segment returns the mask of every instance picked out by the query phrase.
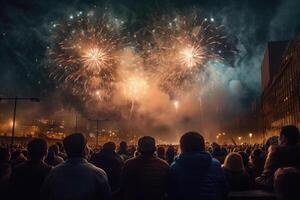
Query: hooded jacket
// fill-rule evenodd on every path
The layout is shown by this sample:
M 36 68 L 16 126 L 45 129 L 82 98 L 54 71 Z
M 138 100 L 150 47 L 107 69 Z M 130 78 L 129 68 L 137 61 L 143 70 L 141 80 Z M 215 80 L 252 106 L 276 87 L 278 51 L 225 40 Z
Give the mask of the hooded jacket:
M 206 200 L 218 200 L 226 198 L 227 191 L 227 187 L 224 174 L 221 168 L 220 162 L 213 158 L 209 153 L 202 151 L 193 152 L 185 153 L 180 154 L 171 165 L 171 186 L 169 194 L 170 199 L 181 200 L 205 199 Z

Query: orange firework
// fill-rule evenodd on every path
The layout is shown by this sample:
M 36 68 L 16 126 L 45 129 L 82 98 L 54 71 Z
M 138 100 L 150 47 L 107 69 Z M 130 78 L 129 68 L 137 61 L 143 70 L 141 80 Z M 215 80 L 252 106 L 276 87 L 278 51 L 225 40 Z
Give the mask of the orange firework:
M 186 66 L 189 68 L 195 67 L 201 64 L 204 58 L 204 52 L 200 49 L 202 48 L 195 46 L 197 47 L 191 46 L 190 47 L 186 47 L 182 49 L 179 53 L 180 54 L 179 57 L 180 62 L 185 66 Z
M 109 96 L 113 89 L 113 83 L 116 78 L 118 63 L 118 51 L 122 48 L 120 38 L 122 38 L 118 35 L 120 27 L 111 23 L 106 15 L 98 16 L 94 13 L 85 15 L 82 11 L 79 15 L 75 15 L 63 22 L 58 24 L 51 29 L 52 35 L 52 42 L 49 51 L 49 55 L 53 70 L 50 76 L 59 82 L 62 82 L 63 87 L 69 89 L 74 95 L 81 96 L 85 99 L 93 98 L 96 100 L 109 100 Z M 94 94 L 98 91 L 102 91 L 102 92 L 106 98 L 98 98 Z
M 147 69 L 153 71 L 152 75 L 159 80 L 161 88 L 167 93 L 172 95 L 189 87 L 197 81 L 197 76 L 205 66 L 208 61 L 223 60 L 225 54 L 228 55 L 228 52 L 232 54 L 234 53 L 226 37 L 225 32 L 223 27 L 218 25 L 216 21 L 212 18 L 209 20 L 194 13 L 183 15 L 175 13 L 176 14 L 167 16 L 165 15 L 154 19 L 153 25 L 147 28 L 151 40 L 143 45 L 147 65 Z

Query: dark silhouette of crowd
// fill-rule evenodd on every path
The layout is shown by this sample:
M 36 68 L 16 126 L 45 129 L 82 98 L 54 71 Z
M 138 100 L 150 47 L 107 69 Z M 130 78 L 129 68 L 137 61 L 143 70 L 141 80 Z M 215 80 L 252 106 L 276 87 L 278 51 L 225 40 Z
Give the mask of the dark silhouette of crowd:
M 0 147 L 0 199 L 61 200 L 91 200 L 95 199 L 112 200 L 191 200 L 195 199 L 216 200 L 227 199 L 230 193 L 260 189 L 275 194 L 278 200 L 293 200 L 300 199 L 300 157 L 299 134 L 297 127 L 291 125 L 282 127 L 279 137 L 272 137 L 265 144 L 223 145 L 205 143 L 203 136 L 196 132 L 187 132 L 180 138 L 179 145 L 157 145 L 155 139 L 150 136 L 140 137 L 137 146 L 128 146 L 126 142 L 121 142 L 118 146 L 113 142 L 107 142 L 99 149 L 90 149 L 83 134 L 75 133 L 68 136 L 60 143 L 52 144 L 49 148 L 46 140 L 39 138 L 35 138 L 28 142 L 26 149 L 18 147 L 11 149 L 4 147 Z

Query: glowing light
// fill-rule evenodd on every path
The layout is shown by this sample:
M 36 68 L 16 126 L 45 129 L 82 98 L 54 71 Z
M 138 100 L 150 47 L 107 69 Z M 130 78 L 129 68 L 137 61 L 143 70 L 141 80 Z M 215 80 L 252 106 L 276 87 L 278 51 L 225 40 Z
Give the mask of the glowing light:
M 129 77 L 126 81 L 125 79 L 125 89 L 124 91 L 126 96 L 127 96 L 130 98 L 135 100 L 141 97 L 146 94 L 147 90 L 149 87 L 148 83 L 144 78 L 137 76 L 131 76 L 133 77 Z
M 72 95 L 78 98 L 89 113 L 91 109 L 87 109 L 95 105 L 102 109 L 110 108 L 104 113 L 122 112 L 129 107 L 130 100 L 132 112 L 135 104 L 147 103 L 145 98 L 151 83 L 151 89 L 157 89 L 166 94 L 172 99 L 180 99 L 183 92 L 199 84 L 200 74 L 210 61 L 219 61 L 230 55 L 232 48 L 230 42 L 226 37 L 226 30 L 217 23 L 213 23 L 214 18 L 204 18 L 194 12 L 188 14 L 176 12 L 170 15 L 163 15 L 158 18 L 154 17 L 152 22 L 143 31 L 133 32 L 125 30 L 122 24 L 127 24 L 121 19 L 115 18 L 106 9 L 101 12 L 96 11 L 86 12 L 79 11 L 67 16 L 64 20 L 50 24 L 49 29 L 51 33 L 49 44 L 47 48 L 49 61 L 50 76 L 56 83 L 56 87 L 65 90 Z M 178 100 L 170 103 L 171 109 L 173 105 L 177 113 L 180 106 Z M 127 101 L 125 103 L 114 101 L 115 97 Z M 132 60 L 127 54 L 132 54 Z M 133 35 L 132 39 L 126 36 Z
M 107 52 L 99 48 L 95 47 L 96 48 L 91 48 L 86 51 L 82 56 L 83 65 L 88 69 L 86 70 L 93 71 L 95 70 L 100 71 L 101 69 L 101 67 L 105 67 L 105 65 L 109 59 L 107 58 L 108 56 Z
M 216 23 L 213 24 L 214 18 L 203 18 L 197 14 L 183 15 L 178 14 L 175 16 L 167 16 L 165 15 L 161 18 L 154 20 L 153 26 L 149 27 L 149 32 L 152 36 L 151 40 L 144 43 L 144 51 L 146 55 L 146 63 L 150 66 L 156 66 L 153 70 L 153 76 L 159 80 L 159 85 L 163 91 L 171 95 L 175 95 L 188 88 L 197 81 L 199 73 L 204 68 L 206 63 L 212 60 L 217 61 L 223 60 L 227 52 L 230 55 L 233 51 L 228 42 L 223 28 Z M 222 50 L 222 54 L 218 53 Z
M 175 100 L 173 103 L 174 107 L 176 111 L 177 113 L 178 111 L 179 105 L 179 101 Z
M 13 121 L 14 120 L 10 119 L 7 124 L 9 128 L 12 128 L 13 126 Z M 15 121 L 15 128 L 17 125 L 17 121 Z
M 143 99 L 149 87 L 148 83 L 144 77 L 135 75 L 133 76 L 131 76 L 124 81 L 124 89 L 123 89 L 125 97 L 129 98 L 131 101 L 131 106 L 129 114 L 129 120 L 131 119 L 134 111 L 134 106 L 136 101 L 139 100 Z
M 252 133 L 249 133 L 249 134 L 250 139 L 253 135 Z
M 99 100 L 102 100 L 102 94 L 101 90 L 97 90 L 95 93 L 95 97 Z
M 203 58 L 203 55 L 201 49 L 199 47 L 195 47 L 191 46 L 191 47 L 184 48 L 181 52 L 180 50 L 180 61 L 181 63 L 189 68 L 191 68 L 200 64 Z
M 59 83 L 62 88 L 68 90 L 85 102 L 93 98 L 96 90 L 100 89 L 105 96 L 105 100 L 109 101 L 111 98 L 111 92 L 113 89 L 113 83 L 116 79 L 116 74 L 118 59 L 117 53 L 121 47 L 121 40 L 118 34 L 118 30 L 122 28 L 121 26 L 106 26 L 111 23 L 107 17 L 99 12 L 100 16 L 95 14 L 93 18 L 89 15 L 84 15 L 81 10 L 78 14 L 68 16 L 74 20 L 61 21 L 58 27 L 55 28 L 51 26 L 52 38 L 51 36 L 52 41 L 48 49 L 48 53 L 51 69 L 50 77 Z

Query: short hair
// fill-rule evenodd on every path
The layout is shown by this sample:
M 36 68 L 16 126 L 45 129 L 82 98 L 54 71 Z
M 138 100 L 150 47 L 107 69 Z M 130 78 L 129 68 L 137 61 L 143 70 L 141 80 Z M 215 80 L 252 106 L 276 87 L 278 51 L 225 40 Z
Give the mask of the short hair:
M 202 151 L 206 150 L 205 149 L 205 144 L 203 136 L 201 135 L 197 132 L 191 132 L 193 131 L 189 132 L 188 132 L 183 135 L 180 140 L 180 147 L 183 153 L 187 152 Z
M 141 137 L 138 142 L 138 151 L 142 154 L 153 154 L 155 152 L 156 148 L 155 139 L 153 137 L 149 136 L 143 136 L 145 137 Z
M 125 141 L 121 141 L 119 145 L 120 147 L 120 149 L 127 149 L 127 143 Z
M 111 151 L 115 151 L 116 147 L 116 144 L 113 142 L 108 142 L 104 144 L 102 149 L 105 150 Z
M 299 139 L 299 131 L 297 127 L 293 125 L 286 125 L 288 126 L 283 126 L 281 129 L 280 136 L 284 136 L 285 137 L 287 141 L 287 145 L 296 145 L 298 143 Z
M 224 169 L 232 171 L 244 171 L 244 166 L 242 157 L 239 153 L 233 152 L 232 152 L 228 154 L 225 159 L 223 167 L 224 167 Z
M 44 139 L 40 138 L 34 138 L 36 139 L 32 139 L 27 145 L 28 154 L 31 159 L 41 159 L 46 156 L 47 151 L 48 147 L 47 148 L 47 143 Z
M 83 134 L 79 133 L 75 133 L 68 136 L 63 140 L 63 144 L 67 155 L 69 158 L 78 157 L 83 157 L 85 154 L 86 140 Z

